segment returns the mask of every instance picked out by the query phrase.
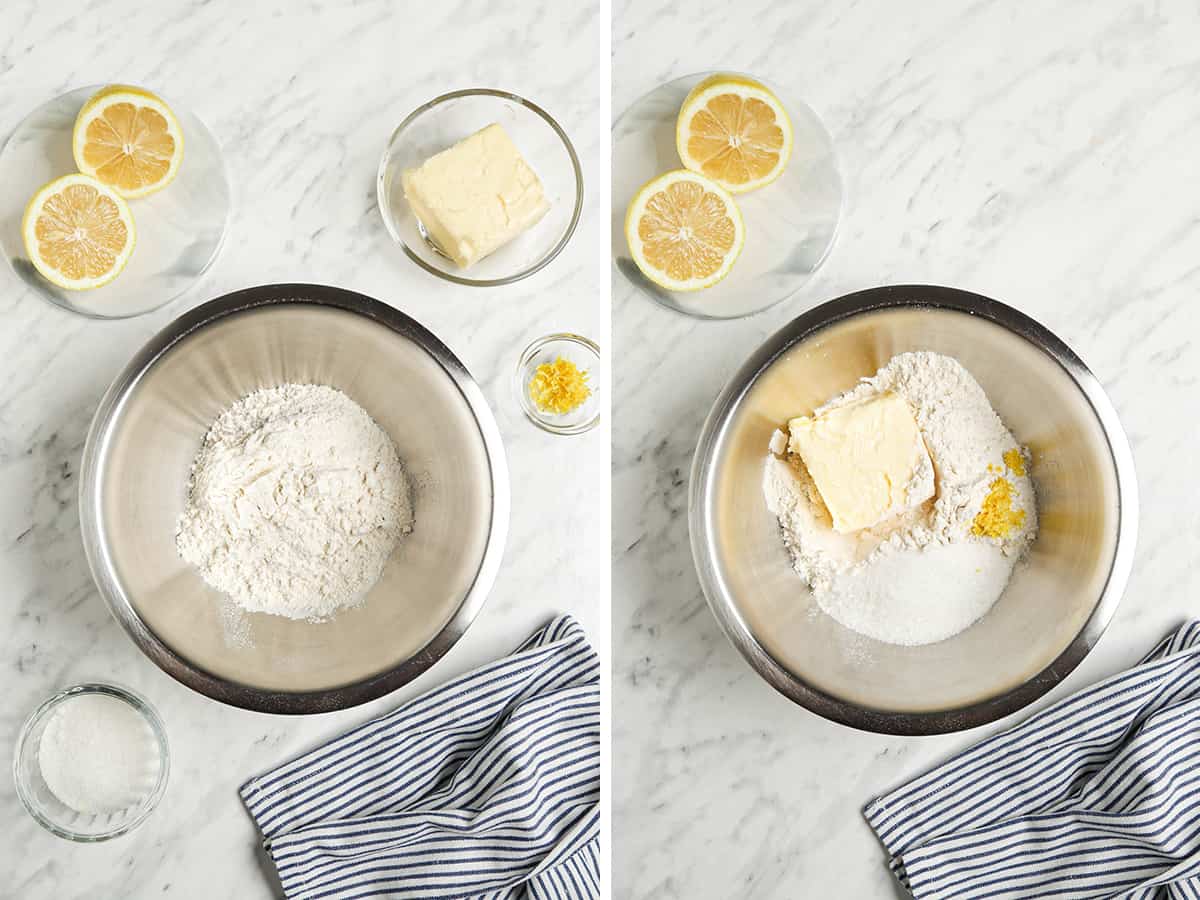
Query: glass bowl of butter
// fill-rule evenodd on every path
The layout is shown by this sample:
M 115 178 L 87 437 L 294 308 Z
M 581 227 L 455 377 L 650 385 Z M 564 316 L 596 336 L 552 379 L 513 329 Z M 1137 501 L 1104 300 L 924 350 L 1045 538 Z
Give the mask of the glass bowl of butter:
M 532 102 L 505 91 L 477 88 L 446 93 L 417 108 L 394 130 L 380 164 L 377 182 L 378 205 L 387 230 L 412 261 L 430 273 L 457 284 L 486 287 L 513 283 L 538 271 L 550 263 L 569 242 L 582 212 L 583 180 L 578 157 L 565 131 L 549 114 Z

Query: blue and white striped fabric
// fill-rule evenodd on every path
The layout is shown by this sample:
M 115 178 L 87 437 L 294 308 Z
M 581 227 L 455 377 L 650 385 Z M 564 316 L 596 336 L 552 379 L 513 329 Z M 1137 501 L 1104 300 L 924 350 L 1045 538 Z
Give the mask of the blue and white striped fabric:
M 241 795 L 276 866 L 287 898 L 355 900 L 370 898 L 464 898 L 558 900 L 599 897 L 600 700 L 598 659 L 577 623 L 564 615 L 537 632 L 512 655 L 459 678 L 241 787 Z
M 868 805 L 864 815 L 888 851 L 895 875 L 916 898 L 1027 900 L 1048 897 L 1082 900 L 1089 898 L 1200 900 L 1200 622 L 1190 622 L 1162 641 L 1139 665 L 1058 703 L 1011 730 L 995 735 L 922 777 Z

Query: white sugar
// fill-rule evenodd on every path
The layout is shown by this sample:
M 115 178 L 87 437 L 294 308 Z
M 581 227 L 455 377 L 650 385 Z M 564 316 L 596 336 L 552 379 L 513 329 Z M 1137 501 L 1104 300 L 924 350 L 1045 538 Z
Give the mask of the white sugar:
M 1001 548 L 981 541 L 932 543 L 920 548 L 893 549 L 889 544 L 871 563 L 835 573 L 817 598 L 823 609 L 844 625 L 864 635 L 893 644 L 916 645 L 940 641 L 959 633 L 986 613 L 997 600 L 1007 583 L 1016 559 L 1005 555 Z
M 65 805 L 84 815 L 118 812 L 139 802 L 153 787 L 160 763 L 154 735 L 145 720 L 125 701 L 105 694 L 84 694 L 62 701 L 50 714 L 39 744 L 38 760 L 42 776 L 49 790 Z

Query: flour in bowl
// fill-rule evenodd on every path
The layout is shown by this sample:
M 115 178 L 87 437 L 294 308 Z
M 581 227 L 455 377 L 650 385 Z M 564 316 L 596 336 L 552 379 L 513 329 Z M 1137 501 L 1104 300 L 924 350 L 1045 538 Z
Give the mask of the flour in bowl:
M 413 528 L 413 509 L 409 483 L 394 443 L 367 412 L 342 392 L 319 384 L 288 384 L 251 393 L 223 412 L 213 423 L 192 466 L 185 509 L 178 522 L 177 547 L 181 556 L 197 568 L 206 582 L 244 610 L 312 621 L 325 620 L 338 610 L 358 604 L 377 581 L 399 540 Z
M 816 483 L 798 454 L 788 452 L 787 435 L 777 431 L 766 462 L 763 485 L 769 510 L 779 519 L 783 539 L 798 573 L 808 582 L 820 607 L 848 628 L 886 643 L 917 645 L 941 641 L 965 629 L 988 611 L 1004 590 L 1015 564 L 1037 531 L 1034 488 L 1027 472 L 1027 456 L 995 412 L 982 388 L 958 361 L 929 351 L 896 356 L 874 376 L 816 410 L 813 416 L 887 394 L 900 395 L 910 406 L 934 469 L 936 492 L 933 500 L 864 530 L 843 534 L 835 530 Z

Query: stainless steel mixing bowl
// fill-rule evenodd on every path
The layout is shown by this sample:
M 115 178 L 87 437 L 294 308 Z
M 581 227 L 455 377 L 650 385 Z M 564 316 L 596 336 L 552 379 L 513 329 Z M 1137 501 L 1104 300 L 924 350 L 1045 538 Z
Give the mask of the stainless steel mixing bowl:
M 993 721 L 1030 703 L 1066 676 L 1090 650 L 1112 617 L 1130 572 L 1136 538 L 1137 498 L 1132 456 L 1115 412 L 1096 379 L 1065 344 L 1029 317 L 986 297 L 944 287 L 900 286 L 867 290 L 829 302 L 795 319 L 758 349 L 721 393 L 703 429 L 692 468 L 689 512 L 693 554 L 707 601 L 732 642 L 771 686 L 819 715 L 862 729 L 895 734 L 928 734 L 960 730 Z M 760 482 L 770 434 L 790 417 L 806 413 L 875 372 L 895 354 L 928 349 L 955 357 L 975 376 L 1018 441 L 1031 448 L 1040 522 L 1039 535 L 994 608 L 965 632 L 939 643 L 916 647 L 890 645 L 858 635 L 823 613 L 789 563 L 776 521 L 766 507 Z
M 480 609 L 500 564 L 509 516 L 508 475 L 499 431 L 480 389 L 452 352 L 416 321 L 375 299 L 332 287 L 288 283 L 251 288 L 211 301 L 181 316 L 151 340 L 118 377 L 100 403 L 84 451 L 80 492 L 82 534 L 92 574 L 112 612 L 142 651 L 177 680 L 213 698 L 245 708 L 278 713 L 312 713 L 348 707 L 378 697 L 406 683 L 437 661 L 461 636 Z M 287 382 L 318 383 L 339 388 L 362 406 L 392 437 L 414 485 L 415 529 L 399 545 L 363 604 L 320 624 L 235 611 L 175 552 L 176 521 L 184 506 L 189 469 L 209 425 L 221 411 L 251 391 Z

